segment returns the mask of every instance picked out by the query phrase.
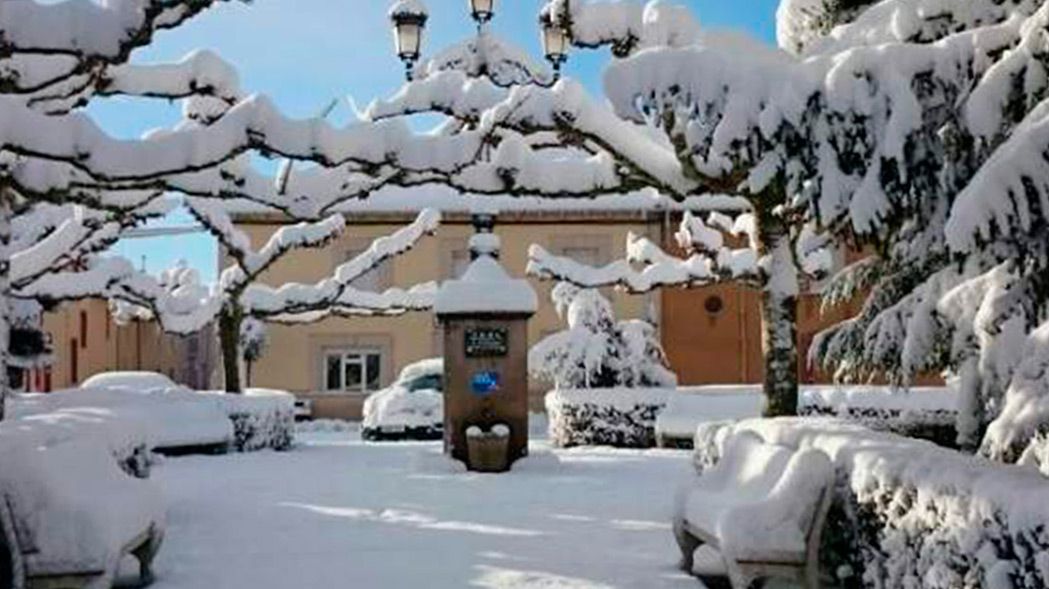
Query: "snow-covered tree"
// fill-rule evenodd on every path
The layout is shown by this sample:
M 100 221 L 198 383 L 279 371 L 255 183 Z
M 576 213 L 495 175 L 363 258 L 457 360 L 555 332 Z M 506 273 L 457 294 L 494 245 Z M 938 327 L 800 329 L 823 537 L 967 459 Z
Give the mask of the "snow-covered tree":
M 551 298 L 559 315 L 566 321 L 568 328 L 545 338 L 533 346 L 529 353 L 529 369 L 534 377 L 552 382 L 560 389 L 581 388 L 643 387 L 674 387 L 677 383 L 676 376 L 670 371 L 655 326 L 643 320 L 616 321 L 610 302 L 595 289 L 583 289 L 567 283 L 558 283 L 552 291 Z
M 746 201 L 753 219 L 759 284 L 764 294 L 768 413 L 793 413 L 796 401 L 795 297 L 810 254 L 837 237 L 874 249 L 879 256 L 847 269 L 829 291 L 845 297 L 857 286 L 875 287 L 863 314 L 817 346 L 831 360 L 838 350 L 861 357 L 838 362 L 860 375 L 899 366 L 901 374 L 921 368 L 945 339 L 907 326 L 920 304 L 931 310 L 942 295 L 1014 256 L 997 245 L 959 267 L 948 264 L 959 250 L 953 228 L 971 180 L 1004 149 L 1014 126 L 1034 134 L 1046 77 L 1042 63 L 1045 5 L 1033 0 L 946 2 L 939 0 L 884 0 L 880 2 L 789 0 L 780 6 L 780 51 L 736 35 L 703 30 L 685 9 L 665 3 L 550 1 L 544 9 L 546 19 L 565 27 L 577 47 L 610 45 L 616 57 L 604 74 L 609 109 L 566 80 L 549 89 L 526 85 L 506 91 L 452 71 L 429 76 L 369 110 L 372 118 L 383 119 L 409 111 L 432 110 L 475 123 L 488 136 L 475 164 L 441 180 L 466 190 L 552 196 L 588 196 L 652 186 L 681 200 L 705 192 L 728 193 Z M 597 274 L 563 264 L 538 271 L 589 286 L 622 283 L 630 267 L 620 265 Z M 717 265 L 707 256 L 697 258 L 678 284 L 697 284 L 696 275 L 721 273 L 693 268 Z M 637 284 L 674 283 L 650 270 L 665 265 L 647 264 Z M 965 355 L 957 346 L 943 357 L 958 367 Z M 1006 181 L 1007 191 L 1039 191 Z M 908 332 L 920 336 L 905 344 Z
M 0 252 L 0 341 L 7 341 L 13 262 L 8 251 L 14 208 L 48 202 L 58 205 L 79 205 L 93 211 L 124 213 L 150 206 L 162 193 L 180 193 L 190 198 L 246 200 L 299 221 L 318 222 L 343 200 L 362 197 L 385 184 L 417 185 L 437 176 L 460 171 L 481 144 L 481 134 L 468 133 L 452 138 L 413 132 L 403 120 L 380 123 L 355 121 L 340 129 L 319 120 L 292 120 L 280 113 L 266 97 L 241 93 L 235 69 L 210 52 L 196 52 L 175 63 L 145 64 L 129 63 L 134 50 L 150 45 L 159 31 L 176 28 L 218 2 L 211 0 L 72 0 L 61 3 L 15 0 L 0 5 Z M 97 126 L 84 109 L 95 100 L 113 96 L 182 101 L 184 118 L 171 128 L 156 130 L 137 140 L 114 139 Z M 172 290 L 116 260 L 92 256 L 88 268 L 120 278 L 106 281 L 122 298 L 148 307 L 167 328 L 170 310 L 184 305 L 167 301 Z M 317 165 L 294 175 L 291 181 L 258 173 L 250 164 L 252 155 L 276 156 Z M 65 289 L 79 285 L 47 271 L 35 283 L 33 296 L 51 296 L 44 288 Z M 216 313 L 223 307 L 206 304 L 200 308 Z M 198 309 L 191 313 L 196 324 L 205 313 Z
M 1022 241 L 1036 242 L 1019 231 L 1007 233 L 1006 239 L 991 238 L 1000 221 L 987 208 L 1007 209 L 1019 219 L 1029 218 L 1024 204 L 1015 200 L 1027 191 L 1023 169 L 1003 170 L 1002 162 L 1016 161 L 1006 147 L 1011 136 L 1021 133 L 1045 94 L 1046 5 L 1041 2 L 974 2 L 948 5 L 931 1 L 920 2 L 879 1 L 865 10 L 852 12 L 836 29 L 796 37 L 808 39 L 805 55 L 845 46 L 879 44 L 879 49 L 923 66 L 902 68 L 898 104 L 908 99 L 913 122 L 904 137 L 902 163 L 886 183 L 887 206 L 872 240 L 878 254 L 844 269 L 825 292 L 828 305 L 868 291 L 862 313 L 816 338 L 812 357 L 833 368 L 841 378 L 857 380 L 884 373 L 905 384 L 917 373 L 948 369 L 957 379 L 963 398 L 959 423 L 959 442 L 968 447 L 978 446 L 982 429 L 1001 411 L 1003 394 L 1009 386 L 1027 335 L 1044 315 L 1045 291 L 1038 286 L 1037 253 Z
M 396 315 L 413 310 L 424 310 L 432 307 L 436 286 L 432 283 L 414 285 L 406 289 L 391 288 L 383 292 L 371 292 L 354 287 L 355 282 L 378 266 L 411 249 L 420 239 L 436 230 L 440 217 L 436 211 L 426 210 L 411 224 L 389 235 L 374 240 L 368 249 L 336 267 L 329 276 L 313 284 L 295 283 L 271 285 L 266 283 L 265 271 L 289 254 L 299 249 L 323 247 L 340 236 L 345 228 L 345 217 L 340 213 L 335 213 L 320 221 L 287 225 L 277 229 L 261 247 L 253 247 L 247 235 L 235 227 L 224 202 L 190 198 L 190 210 L 218 239 L 232 264 L 221 273 L 217 286 L 221 307 L 218 318 L 226 388 L 230 392 L 240 392 L 240 362 L 243 358 L 242 341 L 244 322 L 248 320 L 294 324 L 317 321 L 330 316 Z
M 245 364 L 246 382 L 247 387 L 252 387 L 252 373 L 253 365 L 263 356 L 267 343 L 266 325 L 261 321 L 249 318 L 242 323 L 239 345 L 242 351 L 242 358 Z
M 752 229 L 749 251 L 729 252 L 714 243 L 712 221 L 690 216 L 682 233 L 689 258 L 677 259 L 646 240 L 628 246 L 633 262 L 657 262 L 638 272 L 627 261 L 594 271 L 535 249 L 531 269 L 536 274 L 589 287 L 620 285 L 637 292 L 665 286 L 702 285 L 730 278 L 752 283 L 762 289 L 765 315 L 767 413 L 777 415 L 797 412 L 796 300 L 800 276 L 808 266 L 795 255 L 819 241 L 805 223 L 804 209 L 794 206 L 787 174 L 800 175 L 801 166 L 788 166 L 787 150 L 804 148 L 792 125 L 772 127 L 770 137 L 761 136 L 761 97 L 787 84 L 794 57 L 743 38 L 704 34 L 687 10 L 658 2 L 648 4 L 551 2 L 545 9 L 545 18 L 568 29 L 576 46 L 611 45 L 618 58 L 605 71 L 605 91 L 612 108 L 587 96 L 580 86 L 565 79 L 549 89 L 535 84 L 503 90 L 490 83 L 455 72 L 444 72 L 410 84 L 390 100 L 373 105 L 368 113 L 376 120 L 424 110 L 442 112 L 487 132 L 488 149 L 478 152 L 476 163 L 440 180 L 463 190 L 554 197 L 588 197 L 653 187 L 681 201 L 710 192 L 733 194 L 735 206 L 746 208 Z M 733 77 L 740 54 L 755 61 L 745 76 Z

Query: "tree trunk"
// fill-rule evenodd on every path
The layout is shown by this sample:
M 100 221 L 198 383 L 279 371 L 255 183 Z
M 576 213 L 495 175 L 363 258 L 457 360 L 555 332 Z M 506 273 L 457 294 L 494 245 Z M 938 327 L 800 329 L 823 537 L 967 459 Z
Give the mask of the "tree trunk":
M 981 441 L 984 423 L 986 419 L 982 394 L 982 381 L 980 375 L 978 360 L 975 356 L 965 360 L 958 372 L 959 390 L 959 409 L 956 421 L 956 442 L 963 451 L 974 453 L 979 449 Z
M 11 203 L 8 192 L 4 189 L 0 189 L 0 421 L 4 420 L 6 403 L 9 392 L 8 374 L 10 338 L 10 264 L 9 247 L 11 235 Z
M 766 263 L 763 269 L 765 276 L 761 300 L 762 304 L 762 346 L 765 370 L 763 388 L 765 398 L 764 417 L 797 416 L 798 398 L 797 300 L 799 289 L 797 268 L 795 264 L 789 229 L 782 219 L 770 212 L 759 213 L 758 224 L 759 253 Z
M 241 393 L 240 370 L 240 334 L 243 317 L 242 312 L 238 309 L 226 306 L 219 315 L 219 336 L 223 359 L 225 389 L 227 393 Z

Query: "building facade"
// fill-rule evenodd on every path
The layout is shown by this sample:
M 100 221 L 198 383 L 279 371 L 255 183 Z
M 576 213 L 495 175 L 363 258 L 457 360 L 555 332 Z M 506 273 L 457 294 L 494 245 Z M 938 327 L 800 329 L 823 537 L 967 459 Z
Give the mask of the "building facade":
M 252 381 L 255 386 L 287 390 L 311 401 L 316 417 L 357 417 L 367 394 L 390 384 L 404 365 L 442 354 L 439 327 L 432 313 L 413 313 L 398 317 L 326 319 L 312 325 L 270 325 L 266 353 L 253 367 Z M 643 318 L 657 324 L 672 367 L 682 384 L 759 383 L 762 379 L 760 292 L 729 284 L 693 289 L 667 289 L 643 295 L 633 295 L 611 289 L 604 290 L 620 319 Z M 501 263 L 515 276 L 525 276 L 529 246 L 537 243 L 553 253 L 593 265 L 604 265 L 622 256 L 629 233 L 643 235 L 670 248 L 682 213 L 668 207 L 571 208 L 536 205 L 501 211 L 495 231 L 502 241 Z M 439 281 L 458 276 L 470 261 L 467 242 L 473 231 L 470 215 L 458 207 L 444 213 L 442 225 L 434 237 L 422 240 L 415 249 L 363 276 L 355 287 L 380 291 L 392 286 L 406 287 L 426 281 Z M 367 210 L 347 212 L 347 228 L 342 237 L 322 249 L 296 251 L 273 266 L 264 277 L 271 286 L 291 282 L 312 283 L 330 274 L 335 267 L 368 247 L 374 238 L 394 232 L 415 218 L 414 206 L 405 211 Z M 553 283 L 530 279 L 540 299 L 540 310 L 528 325 L 530 344 L 566 327 L 548 298 Z M 818 295 L 803 295 L 799 310 L 799 342 L 806 350 L 814 334 L 830 322 L 844 317 L 853 309 L 840 310 L 832 318 L 820 315 Z M 239 228 L 249 235 L 254 246 L 260 246 L 281 224 L 281 218 L 271 214 L 241 214 L 236 218 Z M 533 382 L 531 400 L 533 410 L 540 410 L 547 383 Z M 802 382 L 817 382 L 824 377 L 801 361 Z
M 136 321 L 121 325 L 113 321 L 106 300 L 85 300 L 64 304 L 44 315 L 43 327 L 50 341 L 53 352 L 51 364 L 27 369 L 23 388 L 28 391 L 43 392 L 72 388 L 95 374 L 110 371 L 149 371 L 163 373 L 176 382 L 197 389 L 208 389 L 216 387 L 220 360 L 213 328 L 209 327 L 196 334 L 185 336 L 165 334 L 154 321 Z
M 401 368 L 416 361 L 443 355 L 440 328 L 431 312 L 417 312 L 395 317 L 330 318 L 307 325 L 269 325 L 264 355 L 251 366 L 251 386 L 286 390 L 311 401 L 316 417 L 356 418 L 368 394 L 393 382 Z M 692 289 L 664 289 L 639 296 L 604 288 L 619 319 L 643 318 L 657 325 L 671 365 L 683 385 L 761 383 L 763 374 L 760 292 L 733 283 Z M 213 328 L 188 338 L 163 334 L 154 323 L 113 324 L 104 301 L 84 301 L 63 306 L 44 320 L 55 350 L 55 363 L 28 376 L 29 388 L 37 390 L 65 389 L 96 373 L 109 370 L 153 370 L 196 388 L 220 388 L 221 360 Z M 474 232 L 468 205 L 445 195 L 437 199 L 366 200 L 346 211 L 347 227 L 341 236 L 323 248 L 295 250 L 268 269 L 263 281 L 275 286 L 291 282 L 310 283 L 329 277 L 334 268 L 369 247 L 375 238 L 392 233 L 412 221 L 423 206 L 444 208 L 442 223 L 435 236 L 422 239 L 414 249 L 359 278 L 355 288 L 378 291 L 457 277 L 469 263 L 468 239 Z M 661 200 L 610 196 L 604 200 L 567 206 L 547 200 L 497 199 L 502 206 L 495 231 L 502 241 L 501 263 L 515 276 L 525 276 L 529 246 L 537 243 L 553 253 L 598 267 L 621 257 L 629 234 L 643 235 L 671 249 L 682 211 Z M 820 313 L 818 294 L 803 294 L 798 306 L 801 382 L 824 382 L 828 379 L 805 362 L 807 346 L 818 331 L 858 310 L 858 303 L 838 310 L 828 317 Z M 530 344 L 566 327 L 549 298 L 553 283 L 530 279 L 540 301 L 540 309 L 527 326 Z M 241 212 L 234 217 L 239 227 L 258 248 L 287 220 L 272 213 Z M 540 410 L 547 383 L 532 382 L 531 409 Z M 230 264 L 220 251 L 219 268 Z

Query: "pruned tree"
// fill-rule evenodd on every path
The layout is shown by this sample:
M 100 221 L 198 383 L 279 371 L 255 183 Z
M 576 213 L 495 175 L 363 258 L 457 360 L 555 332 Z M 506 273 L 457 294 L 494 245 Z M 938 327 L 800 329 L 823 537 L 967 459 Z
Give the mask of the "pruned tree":
M 411 109 L 440 111 L 489 130 L 488 149 L 478 155 L 479 163 L 446 180 L 452 185 L 474 190 L 481 179 L 495 180 L 481 190 L 552 196 L 590 196 L 650 185 L 681 200 L 704 191 L 726 192 L 746 200 L 754 219 L 759 276 L 764 290 L 766 389 L 772 414 L 794 412 L 796 398 L 795 349 L 793 330 L 796 286 L 805 272 L 810 244 L 844 243 L 873 248 L 877 256 L 846 269 L 828 290 L 831 301 L 873 287 L 862 314 L 817 342 L 815 358 L 836 363 L 840 375 L 861 378 L 890 371 L 905 383 L 905 375 L 940 362 L 959 367 L 965 363 L 965 347 L 942 355 L 944 337 L 907 327 L 919 308 L 935 310 L 942 295 L 1015 256 L 998 244 L 966 260 L 964 267 L 950 266 L 959 249 L 944 239 L 966 188 L 986 162 L 994 161 L 1012 125 L 1029 126 L 1043 93 L 1044 3 L 1030 0 L 953 3 L 891 0 L 864 2 L 790 0 L 781 5 L 780 38 L 786 50 L 774 50 L 739 37 L 701 30 L 684 9 L 656 1 L 646 4 L 554 0 L 545 7 L 546 18 L 564 26 L 576 46 L 610 45 L 616 57 L 604 74 L 608 110 L 567 81 L 548 89 L 531 86 L 502 91 L 451 73 L 419 81 L 370 111 L 374 118 L 387 118 Z M 623 272 L 610 272 L 605 283 L 586 272 L 586 285 L 623 283 Z M 935 320 L 958 335 L 957 342 L 968 341 L 943 312 Z M 995 289 L 1015 298 L 1024 288 Z
M 0 251 L 0 341 L 7 341 L 12 280 L 8 245 L 15 208 L 43 203 L 76 205 L 122 218 L 141 207 L 148 207 L 163 193 L 179 193 L 190 198 L 222 200 L 236 198 L 285 214 L 293 221 L 319 222 L 346 199 L 360 198 L 385 184 L 418 185 L 438 176 L 458 172 L 482 146 L 482 133 L 467 133 L 451 138 L 413 132 L 404 122 L 376 123 L 356 121 L 340 129 L 319 120 L 291 120 L 280 113 L 265 97 L 244 95 L 240 90 L 235 69 L 211 53 L 197 52 L 176 63 L 129 64 L 132 52 L 150 44 L 158 31 L 175 28 L 217 3 L 212 0 L 113 0 L 104 4 L 83 0 L 56 3 L 16 0 L 0 6 Z M 112 139 L 83 110 L 94 101 L 113 96 L 182 101 L 184 118 L 178 124 L 134 140 Z M 109 291 L 132 303 L 144 305 L 168 327 L 167 312 L 182 305 L 171 300 L 171 285 L 164 285 L 115 260 L 94 256 L 82 261 L 98 276 L 110 272 Z M 252 154 L 317 164 L 288 180 L 259 173 L 249 164 Z M 77 285 L 48 270 L 37 279 L 29 296 L 51 296 L 44 290 Z M 192 322 L 223 307 L 204 300 Z
M 391 288 L 381 293 L 362 290 L 354 285 L 365 274 L 409 250 L 423 237 L 432 234 L 437 228 L 441 216 L 434 210 L 424 210 L 414 222 L 389 235 L 374 240 L 368 249 L 336 267 L 329 276 L 313 284 L 293 283 L 270 285 L 266 283 L 266 271 L 292 252 L 303 249 L 324 247 L 340 236 L 345 228 L 345 217 L 339 212 L 317 222 L 303 222 L 278 228 L 261 247 L 253 248 L 249 237 L 234 225 L 229 208 L 222 202 L 191 197 L 188 201 L 190 211 L 218 240 L 232 264 L 219 276 L 218 293 L 222 306 L 218 316 L 226 391 L 240 392 L 240 362 L 243 358 L 242 338 L 245 320 L 286 323 L 309 323 L 331 316 L 394 315 L 431 308 L 436 287 L 433 283 L 414 285 L 406 289 Z

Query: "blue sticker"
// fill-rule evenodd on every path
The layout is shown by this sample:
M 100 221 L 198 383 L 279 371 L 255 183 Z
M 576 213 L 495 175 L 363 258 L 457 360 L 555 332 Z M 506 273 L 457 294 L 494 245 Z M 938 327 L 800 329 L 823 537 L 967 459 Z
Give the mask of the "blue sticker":
M 481 396 L 487 395 L 499 391 L 500 381 L 500 377 L 499 373 L 492 371 L 482 371 L 474 374 L 471 379 L 471 387 L 473 394 Z

